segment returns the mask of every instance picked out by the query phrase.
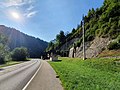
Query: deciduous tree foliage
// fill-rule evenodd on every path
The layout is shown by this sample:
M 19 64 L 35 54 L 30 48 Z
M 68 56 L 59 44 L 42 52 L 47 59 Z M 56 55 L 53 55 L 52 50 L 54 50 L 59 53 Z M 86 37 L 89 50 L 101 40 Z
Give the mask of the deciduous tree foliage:
M 22 61 L 26 60 L 26 59 L 28 55 L 28 53 L 27 48 L 21 47 L 19 48 L 15 48 L 11 53 L 12 60 L 18 61 Z
M 56 40 L 58 44 L 59 42 L 59 45 L 63 43 L 64 42 L 66 37 L 65 36 L 64 31 L 60 31 L 60 33 L 56 36 Z
M 7 39 L 4 35 L 0 34 L 0 64 L 2 64 L 6 62 L 9 56 L 9 49 L 6 44 L 7 43 Z

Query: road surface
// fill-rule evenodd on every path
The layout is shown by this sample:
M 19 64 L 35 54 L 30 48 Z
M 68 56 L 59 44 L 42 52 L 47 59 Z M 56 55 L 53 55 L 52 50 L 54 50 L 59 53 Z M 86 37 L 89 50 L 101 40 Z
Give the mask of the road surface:
M 22 90 L 23 88 L 31 78 L 34 74 L 40 65 L 40 60 L 38 59 L 30 61 L 28 61 L 28 62 L 17 65 L 11 66 L 5 68 L 1 68 L 4 70 L 0 70 L 0 90 Z
M 59 79 L 60 78 L 56 78 L 56 74 L 52 67 L 45 61 L 39 59 L 36 59 L 23 63 L 11 66 L 5 67 L 0 70 L 0 90 L 63 90 L 63 88 Z
M 63 90 L 63 88 L 59 79 L 60 78 L 56 78 L 56 74 L 52 67 L 45 61 L 41 61 L 42 66 L 35 77 L 34 78 L 31 82 L 27 87 L 26 90 Z

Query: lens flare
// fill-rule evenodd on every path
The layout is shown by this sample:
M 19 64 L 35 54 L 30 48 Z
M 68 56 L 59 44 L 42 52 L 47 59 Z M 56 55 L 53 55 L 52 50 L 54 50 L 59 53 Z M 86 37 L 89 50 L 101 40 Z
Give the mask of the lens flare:
M 16 19 L 19 19 L 20 17 L 18 13 L 16 12 L 11 12 L 12 17 Z

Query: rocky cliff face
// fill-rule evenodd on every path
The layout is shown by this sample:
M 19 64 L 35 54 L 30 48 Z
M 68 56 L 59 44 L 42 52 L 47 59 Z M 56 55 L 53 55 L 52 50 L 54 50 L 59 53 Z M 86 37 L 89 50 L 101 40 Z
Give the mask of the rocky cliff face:
M 86 57 L 87 58 L 97 57 L 105 48 L 106 50 L 108 43 L 109 45 L 110 39 L 108 38 L 102 38 L 96 37 L 93 41 L 89 42 L 87 42 L 85 43 Z M 81 46 L 76 48 L 71 48 L 69 52 L 69 57 L 78 57 L 82 58 L 83 56 L 83 50 L 82 52 L 83 48 L 82 43 Z
M 66 43 L 60 47 L 60 50 L 69 50 L 70 49 L 70 45 L 71 47 L 74 43 L 75 42 L 78 40 L 79 40 L 79 38 L 75 38 L 69 41 L 66 41 Z

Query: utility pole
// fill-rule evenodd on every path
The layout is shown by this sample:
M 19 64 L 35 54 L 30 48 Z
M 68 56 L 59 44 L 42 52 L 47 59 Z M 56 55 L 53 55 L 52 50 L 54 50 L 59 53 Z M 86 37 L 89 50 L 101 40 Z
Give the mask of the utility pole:
M 84 23 L 85 23 L 84 20 L 84 14 L 83 16 L 82 23 L 83 35 L 83 60 L 87 59 L 86 58 L 85 51 L 85 34 Z
M 66 58 L 67 56 L 67 37 L 66 39 Z

